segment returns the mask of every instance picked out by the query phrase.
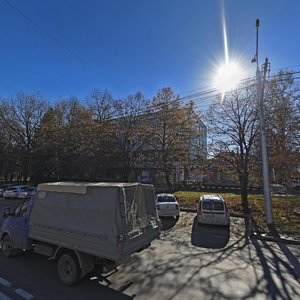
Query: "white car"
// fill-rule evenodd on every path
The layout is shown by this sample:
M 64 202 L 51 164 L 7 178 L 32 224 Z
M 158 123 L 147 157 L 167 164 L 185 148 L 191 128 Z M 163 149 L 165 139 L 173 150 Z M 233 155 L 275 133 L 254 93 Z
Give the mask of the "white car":
M 157 194 L 156 199 L 156 207 L 158 215 L 159 216 L 172 216 L 177 218 L 175 219 L 178 219 L 180 215 L 180 210 L 179 205 L 176 198 L 173 194 L 165 193 L 160 193 L 162 194 Z
M 38 188 L 34 187 L 27 187 L 27 189 L 25 189 L 25 190 L 18 193 L 17 198 L 19 199 L 23 199 L 27 197 L 28 196 L 34 196 L 36 192 L 36 189 Z
M 3 194 L 3 198 L 7 199 L 8 198 L 17 198 L 18 194 L 23 191 L 24 191 L 29 187 L 27 186 L 11 186 L 13 187 L 9 187 L 6 189 L 5 190 Z
M 217 195 L 205 195 L 201 196 L 199 201 L 197 205 L 197 220 L 199 224 L 209 224 L 229 226 L 230 224 L 230 217 L 227 206 L 224 200 L 221 196 Z
M 3 198 L 3 194 L 7 188 L 8 188 L 14 185 L 12 184 L 4 184 L 0 185 L 0 198 Z

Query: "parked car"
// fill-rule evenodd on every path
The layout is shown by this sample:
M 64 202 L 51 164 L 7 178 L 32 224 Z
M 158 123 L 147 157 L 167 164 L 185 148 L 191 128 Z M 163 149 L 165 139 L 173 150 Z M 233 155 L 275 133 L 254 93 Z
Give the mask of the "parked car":
M 277 194 L 282 195 L 286 194 L 287 190 L 287 189 L 284 185 L 276 184 L 271 184 L 271 193 L 273 194 Z
M 292 188 L 296 190 L 300 190 L 300 178 L 292 178 Z
M 157 194 L 156 199 L 156 206 L 158 214 L 158 216 L 173 216 L 177 218 L 178 219 L 180 215 L 180 210 L 179 205 L 176 198 L 173 194 L 163 193 L 159 194 Z
M 229 226 L 230 224 L 230 217 L 227 206 L 224 199 L 221 196 L 217 195 L 205 195 L 201 196 L 199 201 L 197 205 L 197 218 L 198 224 L 209 224 Z
M 23 191 L 27 189 L 29 187 L 27 186 L 13 186 L 6 188 L 3 194 L 3 196 L 5 199 L 10 198 L 17 198 L 18 194 Z
M 28 196 L 34 196 L 34 195 L 36 192 L 37 188 L 35 187 L 28 187 L 27 189 L 18 193 L 17 198 L 22 199 L 23 199 Z
M 0 198 L 4 197 L 3 196 L 3 194 L 6 188 L 7 189 L 9 187 L 14 186 L 11 184 L 2 184 L 0 187 Z

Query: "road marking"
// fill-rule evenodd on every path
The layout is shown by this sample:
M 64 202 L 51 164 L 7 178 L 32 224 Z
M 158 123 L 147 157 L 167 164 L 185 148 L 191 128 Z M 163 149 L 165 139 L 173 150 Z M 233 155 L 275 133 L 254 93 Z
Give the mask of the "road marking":
M 34 296 L 26 291 L 20 288 L 18 290 L 17 288 L 14 292 L 25 299 L 29 300 L 34 298 Z
M 5 279 L 1 277 L 0 278 L 0 284 L 4 286 L 10 287 L 12 284 L 8 281 Z
M 0 293 L 0 300 L 11 300 L 13 299 L 7 296 L 1 292 Z

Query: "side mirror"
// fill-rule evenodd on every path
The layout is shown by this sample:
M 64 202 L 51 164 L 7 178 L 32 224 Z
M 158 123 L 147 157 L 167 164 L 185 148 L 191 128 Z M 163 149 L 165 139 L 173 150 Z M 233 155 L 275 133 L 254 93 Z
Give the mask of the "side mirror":
M 10 214 L 11 216 L 11 211 L 9 207 L 5 207 L 7 208 L 4 208 L 3 214 L 3 218 L 5 218 L 9 216 Z

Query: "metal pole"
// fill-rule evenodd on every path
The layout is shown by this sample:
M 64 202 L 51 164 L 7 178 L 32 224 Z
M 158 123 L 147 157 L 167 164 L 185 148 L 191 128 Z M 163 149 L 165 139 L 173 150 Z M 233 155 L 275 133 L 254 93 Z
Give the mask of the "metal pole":
M 272 202 L 270 190 L 269 173 L 269 167 L 268 154 L 266 134 L 265 130 L 264 109 L 263 103 L 266 75 L 268 68 L 269 63 L 268 62 L 268 58 L 266 58 L 263 68 L 263 78 L 261 78 L 261 73 L 257 64 L 257 69 L 256 74 L 258 90 L 258 103 L 260 123 L 261 143 L 262 158 L 263 172 L 263 177 L 264 197 L 265 203 L 266 223 L 273 232 L 274 225 L 273 221 L 272 208 Z
M 258 35 L 259 31 L 258 33 L 259 25 L 259 19 L 257 19 L 256 22 L 256 56 L 255 54 L 257 64 L 258 66 L 258 41 L 259 43 Z
M 270 190 L 269 173 L 269 165 L 267 143 L 266 134 L 265 130 L 264 107 L 263 103 L 266 75 L 268 68 L 269 63 L 267 57 L 263 66 L 263 79 L 259 68 L 258 55 L 258 40 L 259 18 L 256 21 L 256 53 L 254 57 L 251 62 L 256 62 L 257 64 L 256 74 L 257 86 L 257 101 L 260 123 L 261 144 L 263 175 L 264 201 L 265 205 L 266 222 L 269 228 L 272 233 L 276 233 L 276 229 L 273 221 L 272 208 L 272 202 Z

